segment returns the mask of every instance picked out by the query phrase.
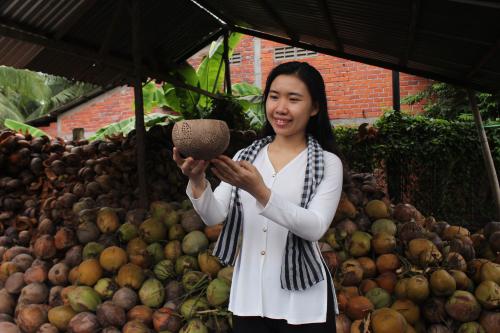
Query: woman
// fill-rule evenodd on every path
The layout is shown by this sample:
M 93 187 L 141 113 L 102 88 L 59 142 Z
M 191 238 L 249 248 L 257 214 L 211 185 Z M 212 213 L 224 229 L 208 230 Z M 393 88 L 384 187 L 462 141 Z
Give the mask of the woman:
M 267 122 L 264 131 L 265 137 L 237 153 L 233 159 L 224 156 L 208 161 L 196 161 L 191 158 L 183 159 L 174 147 L 174 159 L 185 175 L 189 177 L 187 193 L 195 209 L 208 226 L 226 221 L 213 253 L 224 263 L 234 265 L 234 270 L 229 305 L 229 310 L 233 312 L 233 332 L 330 332 L 335 332 L 335 314 L 338 310 L 332 279 L 322 259 L 317 242 L 327 230 L 333 218 L 340 198 L 342 186 L 342 163 L 334 153 L 334 139 L 328 116 L 324 82 L 319 72 L 307 63 L 291 62 L 278 65 L 269 75 L 264 92 L 264 98 Z M 205 171 L 209 164 L 213 173 L 222 181 L 214 192 L 205 178 Z

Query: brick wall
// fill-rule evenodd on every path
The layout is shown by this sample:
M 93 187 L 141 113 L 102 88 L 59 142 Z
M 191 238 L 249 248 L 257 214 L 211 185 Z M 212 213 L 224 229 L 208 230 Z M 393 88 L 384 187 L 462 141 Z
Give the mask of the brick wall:
M 319 70 L 324 78 L 327 92 L 329 117 L 335 123 L 352 123 L 370 121 L 381 115 L 384 110 L 392 107 L 392 75 L 390 70 L 380 68 L 326 55 L 317 54 L 299 59 L 308 62 Z M 129 87 L 118 87 L 59 116 L 57 122 L 47 127 L 40 127 L 51 135 L 66 138 L 72 138 L 72 132 L 74 128 L 84 128 L 86 137 L 105 125 L 133 116 L 133 89 Z M 260 77 L 260 84 L 263 88 L 268 74 L 279 63 L 290 60 L 275 60 L 274 55 L 275 48 L 286 46 L 272 41 L 260 40 L 250 36 L 243 36 L 235 52 L 241 55 L 242 63 L 231 65 L 231 77 L 232 83 L 245 82 L 258 85 L 256 78 Z M 401 97 L 418 92 L 425 88 L 431 81 L 427 79 L 400 73 L 400 87 Z M 188 61 L 196 68 L 204 55 L 208 52 L 208 46 Z M 255 58 L 254 51 L 260 44 L 260 56 L 257 60 L 261 64 L 256 68 L 254 64 Z M 412 108 L 414 113 L 421 111 L 421 105 L 411 107 L 402 105 L 402 109 L 407 110 Z
M 52 137 L 56 137 L 58 136 L 57 129 L 57 122 L 53 122 L 46 126 L 39 126 L 38 128 L 42 130 Z
M 299 58 L 298 61 L 306 61 L 319 70 L 324 79 L 327 92 L 330 119 L 334 121 L 344 119 L 350 120 L 379 117 L 385 109 L 392 108 L 392 74 L 390 70 L 326 55 L 317 54 L 312 56 Z M 231 77 L 232 83 L 245 81 L 256 85 L 254 71 L 254 37 L 244 36 L 234 52 L 242 54 L 242 63 L 231 65 Z M 274 60 L 274 48 L 286 46 L 278 43 L 261 39 L 261 54 L 260 58 L 261 68 L 261 87 L 265 86 L 265 81 L 270 71 L 279 64 L 291 60 Z M 431 80 L 411 75 L 400 73 L 400 90 L 401 98 L 420 91 L 429 85 Z M 188 61 L 196 67 L 208 50 L 203 50 Z M 402 105 L 402 110 L 410 110 L 416 113 L 421 111 L 421 105 L 410 106 Z

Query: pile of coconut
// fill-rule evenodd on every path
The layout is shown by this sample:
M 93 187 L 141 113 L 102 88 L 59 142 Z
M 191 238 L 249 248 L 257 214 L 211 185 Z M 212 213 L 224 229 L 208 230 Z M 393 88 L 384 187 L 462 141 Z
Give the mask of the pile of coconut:
M 336 216 L 331 227 L 322 239 L 323 254 L 335 279 L 341 313 L 337 322 L 337 332 L 373 332 L 377 333 L 402 332 L 432 332 L 436 333 L 459 332 L 463 333 L 482 332 L 491 333 L 500 331 L 500 222 L 490 222 L 473 234 L 466 228 L 449 224 L 431 217 L 425 217 L 411 204 L 391 205 L 376 187 L 374 177 L 369 174 L 355 174 L 348 178 Z

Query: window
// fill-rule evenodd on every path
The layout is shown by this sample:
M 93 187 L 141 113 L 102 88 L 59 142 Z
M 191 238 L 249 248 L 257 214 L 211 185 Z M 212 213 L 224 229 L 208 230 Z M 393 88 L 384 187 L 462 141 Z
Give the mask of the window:
M 240 64 L 242 61 L 242 57 L 241 53 L 233 53 L 233 55 L 230 59 L 230 63 L 233 64 Z
M 277 60 L 293 59 L 309 57 L 314 56 L 317 54 L 316 52 L 299 48 L 297 47 L 288 46 L 284 47 L 278 47 L 274 49 L 274 59 Z

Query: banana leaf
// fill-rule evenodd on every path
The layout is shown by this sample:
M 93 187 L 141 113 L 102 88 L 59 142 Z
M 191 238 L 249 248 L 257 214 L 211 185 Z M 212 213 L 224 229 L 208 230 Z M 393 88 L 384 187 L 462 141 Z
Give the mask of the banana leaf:
M 46 136 L 50 138 L 50 137 L 47 133 L 39 129 L 23 123 L 12 119 L 6 119 L 4 122 L 5 127 L 6 127 L 16 132 L 21 132 L 24 134 L 30 133 L 33 137 L 37 137 Z

